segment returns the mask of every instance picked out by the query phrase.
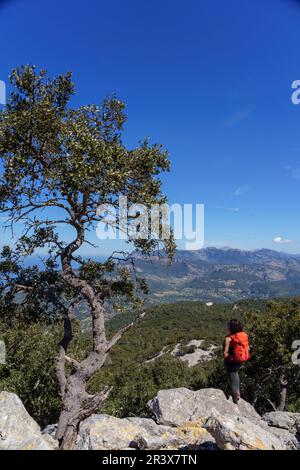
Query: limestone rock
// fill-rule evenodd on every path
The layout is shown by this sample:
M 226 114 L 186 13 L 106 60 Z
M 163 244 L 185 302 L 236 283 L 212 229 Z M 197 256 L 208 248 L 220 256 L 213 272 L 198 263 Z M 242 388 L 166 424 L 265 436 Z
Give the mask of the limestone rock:
M 55 447 L 54 441 L 52 442 L 43 436 L 37 423 L 30 417 L 20 399 L 17 395 L 3 391 L 0 394 L 0 450 L 53 450 Z
M 270 426 L 287 430 L 293 434 L 300 433 L 300 413 L 296 413 L 280 411 L 276 411 L 274 412 L 270 412 L 263 415 L 262 419 Z
M 222 415 L 215 411 L 207 421 L 205 427 L 215 439 L 219 449 L 224 450 L 286 450 L 287 448 L 284 444 L 281 439 L 266 429 L 256 424 L 251 420 L 241 416 L 236 416 Z
M 286 450 L 300 450 L 300 446 L 297 437 L 286 429 L 283 429 L 269 426 L 268 429 L 269 431 L 279 438 Z
M 201 428 L 201 423 L 189 423 L 185 426 L 177 428 L 156 424 L 152 419 L 144 418 L 124 418 L 122 419 L 103 414 L 101 415 L 93 415 L 82 422 L 80 428 L 76 446 L 77 450 L 106 450 L 136 448 L 159 449 L 177 449 L 190 446 L 199 446 L 205 443 L 213 444 L 214 440 L 207 430 Z
M 156 397 L 147 403 L 153 413 L 158 424 L 173 426 L 179 426 L 191 420 L 195 410 L 195 393 L 185 388 L 180 388 L 176 389 L 164 390 L 159 391 Z
M 249 403 L 241 399 L 238 405 L 227 399 L 221 390 L 211 388 L 192 391 L 184 388 L 159 391 L 154 399 L 148 403 L 156 419 L 132 417 L 122 419 L 103 414 L 93 415 L 81 423 L 75 449 L 80 450 L 148 449 L 189 450 L 293 450 L 299 449 L 300 413 L 278 412 L 266 413 L 262 418 Z M 58 443 L 55 439 L 57 424 L 49 425 L 41 432 L 39 426 L 28 414 L 20 399 L 14 394 L 0 391 L 0 449 L 17 450 L 52 450 L 58 448 Z
M 176 428 L 176 434 L 180 440 L 185 443 L 185 447 L 189 450 L 215 450 L 217 449 L 215 441 L 211 434 L 203 427 L 203 420 L 198 420 L 196 421 L 190 421 L 181 426 Z
M 221 390 L 210 388 L 194 391 L 184 388 L 164 390 L 159 391 L 156 397 L 147 404 L 152 411 L 158 424 L 173 426 L 179 426 L 189 421 L 202 420 L 203 424 L 215 409 L 222 414 L 245 416 L 253 419 L 260 420 L 261 418 L 251 405 L 243 400 L 240 400 L 239 405 L 235 405 L 232 401 L 228 400 L 225 395 Z

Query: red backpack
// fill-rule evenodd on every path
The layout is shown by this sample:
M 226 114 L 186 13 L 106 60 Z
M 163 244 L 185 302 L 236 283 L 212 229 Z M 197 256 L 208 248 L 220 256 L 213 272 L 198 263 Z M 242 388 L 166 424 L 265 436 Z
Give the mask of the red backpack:
M 229 360 L 234 362 L 241 363 L 248 361 L 250 359 L 249 346 L 248 335 L 244 332 L 239 332 L 233 335 L 230 335 L 231 340 L 230 345 L 230 351 Z

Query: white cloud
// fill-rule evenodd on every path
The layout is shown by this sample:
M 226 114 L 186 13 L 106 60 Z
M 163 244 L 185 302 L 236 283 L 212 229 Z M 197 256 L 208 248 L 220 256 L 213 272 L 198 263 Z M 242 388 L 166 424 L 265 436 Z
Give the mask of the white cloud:
M 231 127 L 248 118 L 251 113 L 251 111 L 250 107 L 246 107 L 237 111 L 228 118 L 225 122 L 225 127 Z
M 273 238 L 273 243 L 281 244 L 285 244 L 292 243 L 292 240 L 290 240 L 280 236 Z
M 248 186 L 241 186 L 239 187 L 233 192 L 233 196 L 240 196 L 245 193 L 249 191 L 250 189 L 250 187 Z

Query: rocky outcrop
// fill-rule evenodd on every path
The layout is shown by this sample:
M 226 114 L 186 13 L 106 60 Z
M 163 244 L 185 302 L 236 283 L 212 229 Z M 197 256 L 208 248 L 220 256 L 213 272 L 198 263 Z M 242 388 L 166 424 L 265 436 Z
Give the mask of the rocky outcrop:
M 296 435 L 284 429 L 282 429 L 274 427 L 269 427 L 268 430 L 273 434 L 279 438 L 282 444 L 286 450 L 299 450 L 300 448 L 298 439 Z
M 275 412 L 270 412 L 263 415 L 262 419 L 267 425 L 269 430 L 274 434 L 279 437 L 285 446 L 289 449 L 300 449 L 300 413 L 296 413 L 280 411 L 273 411 Z
M 262 418 L 249 403 L 241 399 L 238 405 L 227 399 L 223 392 L 217 389 L 203 389 L 194 392 L 183 387 L 179 389 L 163 390 L 152 400 L 148 404 L 154 415 L 157 422 L 162 425 L 177 426 L 197 420 L 198 426 L 207 429 L 219 449 L 235 449 L 244 450 L 248 449 L 283 450 L 295 450 L 299 448 L 297 434 L 299 427 L 299 413 L 268 413 Z
M 270 426 L 286 430 L 294 434 L 300 434 L 300 413 L 296 413 L 280 411 L 276 411 L 274 412 L 270 412 L 265 414 L 262 419 Z
M 206 429 L 202 428 L 201 423 L 196 422 L 175 428 L 170 426 L 159 425 L 151 419 L 145 418 L 125 418 L 121 419 L 107 415 L 93 415 L 81 424 L 76 447 L 77 450 L 106 450 L 135 448 L 150 449 L 177 449 L 185 447 L 198 448 L 202 445 L 214 445 L 214 440 Z
M 144 362 L 147 363 L 152 363 L 166 354 L 170 354 L 175 357 L 177 357 L 181 361 L 187 364 L 188 367 L 192 367 L 200 363 L 207 362 L 211 360 L 214 356 L 215 350 L 218 348 L 213 344 L 209 344 L 209 346 L 204 348 L 202 346 L 205 340 L 191 340 L 185 345 L 178 343 L 172 350 L 165 345 L 162 350 L 154 356 Z M 192 352 L 181 353 L 181 348 L 182 346 L 186 348 L 191 348 Z
M 164 390 L 159 391 L 156 397 L 147 404 L 152 411 L 158 424 L 173 426 L 179 426 L 190 421 L 200 420 L 204 423 L 211 415 L 215 409 L 222 414 L 243 416 L 258 420 L 262 419 L 251 405 L 241 399 L 238 406 L 231 401 L 226 399 L 225 395 L 221 390 L 210 388 L 194 391 L 184 388 Z
M 93 415 L 81 423 L 75 448 L 77 450 L 155 449 L 178 450 L 192 449 L 197 450 L 294 450 L 299 448 L 298 440 L 299 434 L 299 413 L 277 412 L 268 413 L 261 417 L 250 404 L 241 399 L 238 405 L 227 399 L 221 390 L 211 388 L 192 391 L 185 388 L 162 390 L 148 403 L 154 419 L 133 417 L 122 419 L 103 414 Z M 36 422 L 30 417 L 19 398 L 14 393 L 0 392 L 0 449 L 29 450 L 49 450 L 58 448 L 55 438 L 56 425 L 48 425 L 42 433 Z
M 233 416 L 223 415 L 215 411 L 207 421 L 205 427 L 215 439 L 218 448 L 222 450 L 285 450 L 286 448 L 281 439 L 271 432 L 260 426 L 249 419 L 241 416 L 231 415 Z
M 4 392 L 0 392 L 0 450 L 50 450 L 54 449 L 56 445 L 54 440 L 51 437 L 43 436 L 37 423 L 30 417 L 18 396 L 12 393 Z

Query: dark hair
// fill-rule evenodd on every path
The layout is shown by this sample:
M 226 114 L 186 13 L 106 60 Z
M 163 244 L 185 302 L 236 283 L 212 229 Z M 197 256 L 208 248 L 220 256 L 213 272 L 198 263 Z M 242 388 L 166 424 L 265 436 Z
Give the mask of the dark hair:
M 227 324 L 228 328 L 232 334 L 236 334 L 236 333 L 244 331 L 243 330 L 243 326 L 241 322 L 236 319 L 231 319 Z

